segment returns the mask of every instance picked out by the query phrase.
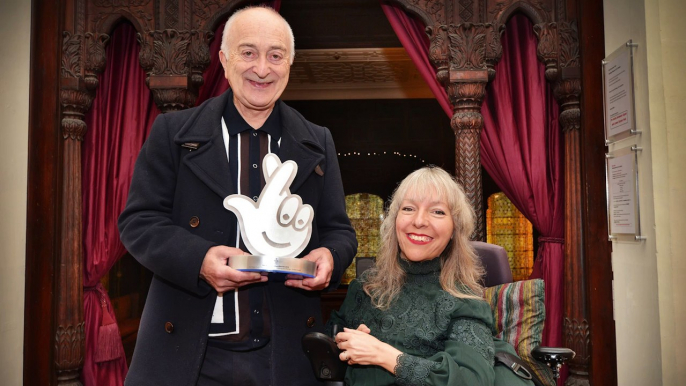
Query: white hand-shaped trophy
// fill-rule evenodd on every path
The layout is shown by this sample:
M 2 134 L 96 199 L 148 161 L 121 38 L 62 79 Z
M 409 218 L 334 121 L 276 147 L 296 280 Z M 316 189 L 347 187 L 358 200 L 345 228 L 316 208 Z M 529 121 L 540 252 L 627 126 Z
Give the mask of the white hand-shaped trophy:
M 263 171 L 266 183 L 257 202 L 241 194 L 233 194 L 224 199 L 224 207 L 234 213 L 237 217 L 242 237 L 247 248 L 254 256 L 232 256 L 229 265 L 235 268 L 248 271 L 267 271 L 293 273 L 314 277 L 315 263 L 301 259 L 293 259 L 308 245 L 311 235 L 314 212 L 311 206 L 303 203 L 301 197 L 290 193 L 290 186 L 297 173 L 297 163 L 288 160 L 282 164 L 279 158 L 273 154 L 267 154 L 263 160 Z

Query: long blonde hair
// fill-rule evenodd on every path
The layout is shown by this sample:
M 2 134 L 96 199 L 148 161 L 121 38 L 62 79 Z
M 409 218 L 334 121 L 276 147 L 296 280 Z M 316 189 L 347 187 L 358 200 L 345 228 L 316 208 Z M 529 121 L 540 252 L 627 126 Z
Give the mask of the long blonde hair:
M 433 195 L 448 205 L 453 221 L 453 237 L 439 257 L 441 261 L 440 283 L 443 290 L 459 298 L 481 298 L 483 288 L 480 281 L 485 271 L 469 242 L 469 238 L 474 229 L 474 212 L 459 184 L 443 169 L 431 166 L 419 169 L 410 174 L 403 180 L 395 191 L 380 230 L 380 245 L 375 267 L 369 270 L 364 277 L 363 289 L 371 297 L 373 306 L 383 310 L 388 309 L 400 291 L 405 281 L 405 273 L 398 262 L 399 248 L 395 222 L 403 199 L 419 199 Z

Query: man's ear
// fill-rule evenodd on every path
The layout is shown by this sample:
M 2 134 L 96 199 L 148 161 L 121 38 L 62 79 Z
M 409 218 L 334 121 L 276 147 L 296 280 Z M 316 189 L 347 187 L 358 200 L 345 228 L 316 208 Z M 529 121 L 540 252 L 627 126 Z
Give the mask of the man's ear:
M 220 61 L 222 65 L 223 68 L 227 68 L 225 66 L 228 58 L 225 55 L 222 49 L 219 50 L 219 55 Z

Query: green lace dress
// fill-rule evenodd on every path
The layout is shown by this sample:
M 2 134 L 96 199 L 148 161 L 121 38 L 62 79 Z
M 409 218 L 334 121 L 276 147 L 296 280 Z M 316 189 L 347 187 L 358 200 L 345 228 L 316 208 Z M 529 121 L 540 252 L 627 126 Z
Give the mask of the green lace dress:
M 489 305 L 484 301 L 473 299 L 459 299 L 442 290 L 439 282 L 440 264 L 439 259 L 417 263 L 399 259 L 406 274 L 406 283 L 390 308 L 385 312 L 371 306 L 371 300 L 361 288 L 366 276 L 352 282 L 340 311 L 333 311 L 328 326 L 336 324 L 350 328 L 356 328 L 363 323 L 369 327 L 373 336 L 403 352 L 398 359 L 394 375 L 379 366 L 351 365 L 346 372 L 346 385 L 439 385 L 492 386 L 494 381 L 494 345 L 492 335 L 493 318 Z

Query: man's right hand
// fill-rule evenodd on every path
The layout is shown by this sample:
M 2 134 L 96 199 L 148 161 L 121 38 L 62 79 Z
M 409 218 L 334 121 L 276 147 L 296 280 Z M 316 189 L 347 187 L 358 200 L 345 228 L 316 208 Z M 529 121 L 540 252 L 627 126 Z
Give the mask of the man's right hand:
M 239 287 L 254 283 L 267 281 L 268 277 L 255 272 L 244 272 L 236 270 L 228 266 L 228 261 L 230 256 L 245 255 L 246 253 L 240 249 L 223 246 L 216 246 L 209 249 L 204 258 L 200 272 L 199 277 L 204 280 L 220 294 L 233 290 Z

